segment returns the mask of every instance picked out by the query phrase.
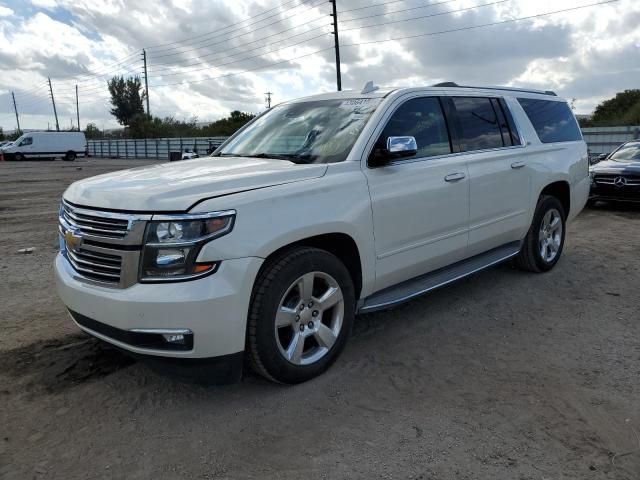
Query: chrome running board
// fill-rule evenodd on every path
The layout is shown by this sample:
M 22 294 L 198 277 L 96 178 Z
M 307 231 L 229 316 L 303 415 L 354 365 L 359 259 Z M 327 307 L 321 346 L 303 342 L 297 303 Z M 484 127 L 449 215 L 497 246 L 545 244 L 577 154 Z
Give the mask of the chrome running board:
M 377 292 L 366 298 L 357 313 L 367 313 L 393 307 L 438 288 L 505 261 L 519 253 L 521 246 L 521 242 L 512 242 L 510 243 L 448 266 L 417 277 Z

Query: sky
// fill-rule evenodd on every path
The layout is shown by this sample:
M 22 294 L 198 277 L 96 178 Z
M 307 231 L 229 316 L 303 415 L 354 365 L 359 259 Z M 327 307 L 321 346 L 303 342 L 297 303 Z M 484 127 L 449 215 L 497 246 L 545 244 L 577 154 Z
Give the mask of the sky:
M 335 56 L 330 2 L 323 0 L 0 0 L 0 127 L 9 132 L 17 126 L 10 92 L 14 92 L 22 129 L 54 127 L 55 123 L 47 79 L 51 81 L 61 128 L 76 124 L 75 88 L 78 84 L 81 127 L 92 121 L 101 129 L 118 126 L 111 113 L 106 81 L 114 75 L 141 75 L 143 70 L 142 49 L 147 53 L 151 113 L 156 116 L 209 121 L 226 116 L 233 110 L 257 113 L 265 109 L 265 92 L 272 92 L 273 103 L 336 89 Z M 576 113 L 589 114 L 600 102 L 625 89 L 640 88 L 640 0 L 624 0 L 542 16 L 537 15 L 593 4 L 602 0 L 337 0 L 343 89 L 361 89 L 369 79 L 382 86 L 416 86 L 452 81 L 465 85 L 502 85 L 553 90 L 573 103 Z

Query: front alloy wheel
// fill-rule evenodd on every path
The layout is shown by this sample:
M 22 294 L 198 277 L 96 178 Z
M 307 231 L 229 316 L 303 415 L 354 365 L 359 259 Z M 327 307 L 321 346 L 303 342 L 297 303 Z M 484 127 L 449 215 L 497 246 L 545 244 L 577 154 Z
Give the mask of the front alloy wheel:
M 326 355 L 336 342 L 342 328 L 344 313 L 344 300 L 342 291 L 336 280 L 328 274 L 321 272 L 310 272 L 302 276 L 293 282 L 281 300 L 275 323 L 275 334 L 280 353 L 290 362 L 296 365 L 306 365 L 314 363 Z
M 283 383 L 300 383 L 321 374 L 336 360 L 346 343 L 355 316 L 355 292 L 351 275 L 343 263 L 334 255 L 324 250 L 308 247 L 296 247 L 268 261 L 262 268 L 254 285 L 249 313 L 246 351 L 249 362 L 253 369 L 267 379 Z

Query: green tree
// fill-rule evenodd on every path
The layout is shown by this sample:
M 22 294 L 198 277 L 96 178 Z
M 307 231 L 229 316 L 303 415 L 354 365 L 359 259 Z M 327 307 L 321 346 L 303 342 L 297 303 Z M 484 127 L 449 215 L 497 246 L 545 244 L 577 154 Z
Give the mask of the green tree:
M 5 136 L 3 132 L 3 128 L 1 126 L 0 128 L 0 141 L 3 141 L 5 138 Z
M 144 114 L 143 102 L 146 97 L 146 92 L 141 92 L 142 88 L 141 82 L 138 76 L 126 78 L 122 76 L 115 76 L 107 82 L 109 92 L 111 96 L 111 103 L 114 107 L 109 111 L 118 121 L 122 126 L 128 127 L 134 116 Z
M 95 139 L 99 139 L 103 137 L 103 135 L 99 128 L 93 123 L 88 123 L 84 132 L 85 133 L 85 137 L 88 139 L 94 140 Z
M 591 119 L 588 126 L 625 126 L 640 125 L 640 89 L 632 89 L 617 93 L 615 97 L 604 101 L 597 106 Z

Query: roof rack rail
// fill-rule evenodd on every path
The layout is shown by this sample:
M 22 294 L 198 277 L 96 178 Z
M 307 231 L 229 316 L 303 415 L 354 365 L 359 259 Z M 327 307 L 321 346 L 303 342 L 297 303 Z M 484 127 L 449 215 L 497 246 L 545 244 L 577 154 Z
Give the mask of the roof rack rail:
M 459 85 L 454 82 L 443 82 L 433 85 L 433 87 L 454 87 L 458 88 L 481 89 L 502 90 L 509 91 L 529 93 L 542 94 L 552 96 L 558 96 L 555 92 L 548 90 L 545 91 L 541 90 L 530 89 L 510 87 L 496 86 L 477 86 Z

